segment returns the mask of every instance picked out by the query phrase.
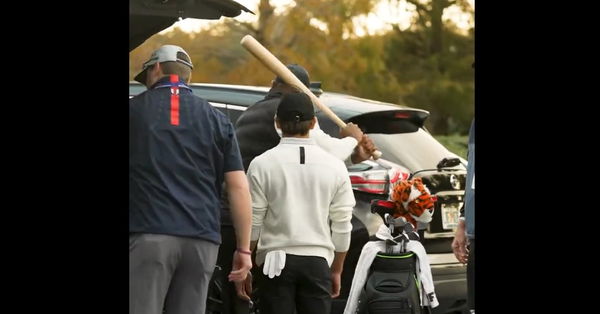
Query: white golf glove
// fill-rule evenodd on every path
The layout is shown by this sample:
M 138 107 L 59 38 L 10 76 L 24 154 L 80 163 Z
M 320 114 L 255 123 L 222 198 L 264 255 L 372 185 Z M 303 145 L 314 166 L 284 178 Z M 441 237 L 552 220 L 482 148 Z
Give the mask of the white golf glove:
M 265 257 L 265 261 L 263 267 L 263 274 L 268 276 L 271 279 L 275 277 L 280 275 L 283 268 L 284 268 L 286 259 L 286 255 L 285 251 L 281 250 L 277 250 L 275 251 L 271 251 L 267 253 Z

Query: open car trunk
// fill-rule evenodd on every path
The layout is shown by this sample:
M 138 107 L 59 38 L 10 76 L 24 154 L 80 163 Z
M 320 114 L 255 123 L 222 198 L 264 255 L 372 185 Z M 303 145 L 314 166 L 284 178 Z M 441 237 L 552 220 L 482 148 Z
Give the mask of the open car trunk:
M 171 26 L 181 18 L 214 19 L 219 19 L 223 16 L 228 17 L 234 17 L 240 15 L 242 11 L 254 13 L 247 8 L 233 0 L 129 0 L 130 8 L 129 19 L 129 51 L 131 51 L 140 45 L 147 39 L 157 33 Z

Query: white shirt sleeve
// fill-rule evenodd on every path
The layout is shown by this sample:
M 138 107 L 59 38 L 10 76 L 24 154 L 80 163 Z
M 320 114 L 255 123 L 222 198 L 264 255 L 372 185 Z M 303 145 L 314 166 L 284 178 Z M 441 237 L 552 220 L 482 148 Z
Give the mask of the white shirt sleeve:
M 326 151 L 333 155 L 337 158 L 343 161 L 349 158 L 354 149 L 358 143 L 356 139 L 350 136 L 340 139 L 330 136 L 320 129 L 316 129 L 311 130 L 309 134 L 310 137 L 315 139 L 316 143 L 322 148 Z
M 339 186 L 330 206 L 329 215 L 331 220 L 332 240 L 336 252 L 345 252 L 349 249 L 350 241 L 350 233 L 352 229 L 351 219 L 352 217 L 352 210 L 355 205 L 355 200 L 350 181 L 347 175 L 341 179 L 341 185 Z
M 250 163 L 247 175 L 252 202 L 252 220 L 251 241 L 255 241 L 259 238 L 264 218 L 266 215 L 268 206 L 268 202 L 264 193 L 258 177 L 258 174 L 253 166 L 253 162 Z
M 320 128 L 318 121 L 313 129 L 309 131 L 309 137 L 314 139 L 319 147 L 320 147 L 337 158 L 345 162 L 346 165 L 352 165 L 352 162 L 350 160 L 350 156 L 354 149 L 358 143 L 356 139 L 350 136 L 341 139 L 332 137 L 324 132 Z M 274 124 L 275 129 L 279 136 L 282 137 L 282 131 Z

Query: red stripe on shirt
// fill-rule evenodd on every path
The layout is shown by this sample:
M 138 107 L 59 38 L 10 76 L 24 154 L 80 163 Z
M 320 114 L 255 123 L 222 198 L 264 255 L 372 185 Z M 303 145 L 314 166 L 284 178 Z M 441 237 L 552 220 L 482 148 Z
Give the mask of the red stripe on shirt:
M 171 87 L 171 114 L 170 118 L 172 126 L 173 125 L 179 125 L 179 89 L 177 85 L 175 85 Z M 170 82 L 176 84 L 180 81 L 179 80 L 177 75 L 170 75 Z

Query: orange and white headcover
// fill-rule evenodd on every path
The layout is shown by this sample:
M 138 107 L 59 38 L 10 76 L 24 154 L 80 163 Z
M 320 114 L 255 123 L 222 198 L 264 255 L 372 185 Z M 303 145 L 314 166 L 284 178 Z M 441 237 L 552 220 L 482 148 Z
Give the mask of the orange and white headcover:
M 394 218 L 403 217 L 416 228 L 417 226 L 417 222 L 428 223 L 431 221 L 434 209 L 434 205 L 435 201 L 432 197 L 428 188 L 423 183 L 421 177 L 417 177 L 410 180 L 401 180 L 393 189 L 391 199 L 395 202 L 396 206 L 394 213 Z

